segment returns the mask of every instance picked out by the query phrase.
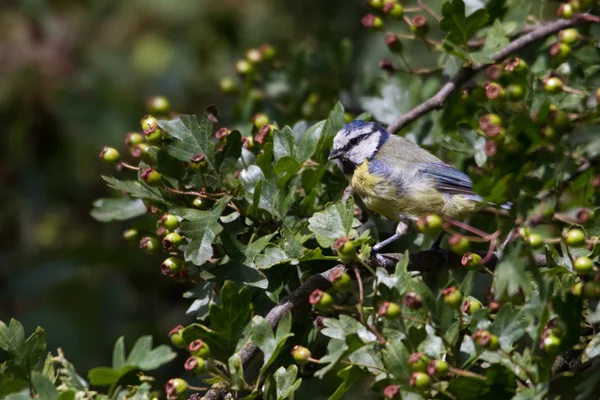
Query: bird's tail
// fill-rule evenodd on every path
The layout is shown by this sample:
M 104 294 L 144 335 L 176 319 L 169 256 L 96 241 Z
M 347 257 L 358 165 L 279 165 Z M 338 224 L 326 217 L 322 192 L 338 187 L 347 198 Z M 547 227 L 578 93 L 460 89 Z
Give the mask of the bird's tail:
M 477 195 L 469 195 L 467 197 L 478 202 L 494 207 L 498 207 L 500 208 L 508 211 L 512 209 L 513 205 L 513 203 L 511 202 L 507 202 L 500 205 L 490 202 L 485 202 L 483 198 L 481 196 Z

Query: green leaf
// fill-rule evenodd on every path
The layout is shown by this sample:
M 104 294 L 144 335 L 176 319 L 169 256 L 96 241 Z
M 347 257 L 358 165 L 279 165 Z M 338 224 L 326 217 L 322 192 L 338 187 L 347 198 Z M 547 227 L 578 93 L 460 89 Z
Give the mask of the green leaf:
M 328 344 L 327 349 L 327 354 L 319 359 L 319 364 L 327 364 L 326 366 L 317 371 L 314 375 L 315 377 L 322 378 L 328 372 L 336 366 L 339 361 L 344 355 L 348 348 L 345 340 L 331 339 Z
M 115 343 L 113 350 L 112 361 L 112 365 L 113 369 L 120 370 L 125 364 L 126 357 L 125 353 L 124 340 L 124 336 L 121 336 Z
M 349 366 L 341 370 L 337 374 L 343 381 L 338 387 L 334 393 L 327 400 L 339 400 L 343 398 L 344 394 L 350 390 L 352 386 L 356 384 L 361 379 L 367 376 L 366 372 L 357 367 L 353 366 Z
M 90 215 L 97 220 L 103 222 L 107 222 L 125 220 L 137 217 L 146 213 L 146 207 L 141 199 L 118 198 L 118 199 L 108 198 L 96 200 L 93 204 L 93 208 Z
M 300 142 L 297 148 L 296 155 L 297 159 L 300 164 L 304 163 L 307 160 L 313 155 L 315 151 L 323 133 L 323 128 L 325 124 L 325 121 L 320 121 L 312 126 L 306 131 L 302 137 Z
M 173 157 L 181 161 L 189 162 L 193 155 L 202 154 L 207 163 L 206 173 L 204 174 L 208 185 L 215 183 L 221 183 L 221 178 L 216 168 L 215 153 L 215 144 L 209 140 L 213 132 L 213 124 L 218 121 L 218 112 L 214 106 L 209 106 L 205 111 L 199 125 L 196 116 L 192 115 L 181 115 L 175 119 L 171 120 L 163 120 L 159 121 L 159 126 L 175 139 L 167 143 L 165 147 L 168 153 Z
M 290 334 L 291 324 L 291 314 L 286 311 L 280 322 L 277 331 L 277 335 L 274 335 L 271 326 L 263 317 L 255 316 L 252 321 L 250 327 L 251 341 L 255 343 L 260 349 L 262 352 L 264 357 L 261 372 L 262 373 L 274 362 L 286 342 L 288 337 L 293 336 Z
M 504 351 L 508 352 L 512 351 L 513 344 L 522 337 L 525 332 L 525 328 L 533 321 L 529 321 L 526 317 L 527 313 L 516 313 L 511 303 L 506 303 L 501 307 L 496 316 L 496 318 L 490 328 L 491 332 L 498 336 L 501 347 Z
M 351 197 L 345 204 L 339 201 L 337 203 L 328 205 L 324 211 L 316 213 L 309 220 L 308 229 L 314 233 L 318 242 L 321 247 L 329 247 L 338 239 L 342 237 L 349 237 L 354 216 L 354 203 Z
M 468 16 L 465 13 L 465 5 L 463 0 L 453 0 L 443 4 L 442 9 L 442 18 L 439 24 L 440 29 L 448 32 L 447 39 L 467 45 L 469 39 L 480 29 L 484 26 L 488 18 L 487 10 L 483 9 L 479 9 Z
M 18 377 L 24 378 L 28 378 L 31 372 L 40 361 L 42 355 L 46 350 L 45 331 L 38 326 L 33 334 L 25 340 L 25 334 L 24 329 L 21 323 L 12 318 L 8 326 L 0 320 L 0 349 L 6 351 L 15 368 L 17 369 Z
M 108 386 L 112 385 L 117 382 L 122 376 L 125 369 L 116 370 L 112 368 L 108 367 L 97 367 L 92 369 L 88 373 L 88 378 L 91 384 L 97 386 Z
M 277 162 L 284 157 L 292 156 L 295 160 L 295 144 L 294 139 L 293 132 L 289 126 L 285 126 L 282 130 L 275 131 L 273 138 L 273 144 L 274 158 L 276 162 Z
M 37 372 L 34 372 L 31 377 L 32 384 L 38 396 L 36 397 L 42 400 L 53 400 L 57 399 L 59 394 L 52 381 L 48 378 Z
M 600 356 L 600 333 L 597 333 L 588 344 L 583 353 L 581 358 L 581 362 L 584 363 L 597 357 Z
M 108 184 L 108 186 L 116 190 L 127 193 L 133 197 L 141 198 L 151 200 L 162 203 L 166 202 L 158 188 L 152 188 L 136 180 L 129 180 L 123 181 L 107 176 L 101 176 Z
M 323 318 L 323 325 L 326 327 L 321 330 L 322 334 L 331 338 L 336 339 L 345 340 L 348 335 L 357 334 L 359 329 L 362 326 L 358 320 L 349 316 L 345 315 L 340 315 L 339 319 L 329 318 Z
M 396 341 L 392 342 L 388 341 L 385 346 L 385 348 L 382 352 L 384 365 L 393 377 L 401 381 L 407 382 L 410 376 L 409 352 L 401 341 Z
M 197 320 L 203 320 L 208 316 L 209 310 L 209 305 L 213 302 L 214 290 L 214 282 L 207 281 L 200 285 L 199 285 L 184 293 L 183 298 L 193 298 L 195 299 L 187 310 L 185 315 L 194 315 Z
M 239 131 L 233 130 L 227 137 L 227 141 L 222 150 L 217 152 L 215 159 L 216 168 L 221 179 L 224 179 L 226 175 L 234 171 L 241 155 L 242 149 L 241 135 Z
M 293 398 L 293 394 L 300 386 L 302 382 L 301 378 L 296 379 L 298 373 L 298 369 L 296 365 L 291 365 L 286 369 L 281 367 L 275 371 L 273 377 L 275 382 L 276 388 L 277 400 L 282 400 L 290 398 Z
M 495 20 L 493 25 L 488 32 L 485 43 L 482 50 L 492 53 L 497 51 L 505 47 L 509 42 L 509 40 L 505 33 L 502 25 L 499 20 Z
M 225 196 L 216 203 L 211 210 L 204 211 L 191 209 L 174 209 L 170 211 L 174 214 L 181 216 L 184 220 L 181 224 L 181 232 L 190 240 L 188 244 L 182 247 L 184 251 L 185 260 L 191 262 L 196 265 L 200 266 L 213 257 L 213 250 L 212 245 L 217 235 L 224 229 L 219 223 L 219 219 L 231 197 Z

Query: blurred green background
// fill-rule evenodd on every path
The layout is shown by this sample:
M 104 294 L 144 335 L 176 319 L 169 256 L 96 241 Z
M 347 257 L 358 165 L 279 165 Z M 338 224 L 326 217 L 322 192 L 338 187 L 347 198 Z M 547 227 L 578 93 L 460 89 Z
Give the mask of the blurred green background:
M 54 1 L 24 0 L 0 4 L 0 136 L 2 140 L 0 163 L 0 321 L 15 318 L 23 322 L 28 334 L 39 325 L 47 331 L 48 351 L 61 347 L 83 376 L 90 367 L 109 364 L 114 340 L 125 334 L 128 349 L 139 335 L 153 334 L 156 344 L 168 342 L 167 333 L 175 324 L 192 322 L 184 314 L 191 301 L 180 298 L 186 288 L 159 274 L 160 260 L 144 254 L 135 246 L 126 246 L 119 239 L 127 224 L 102 224 L 89 217 L 92 200 L 110 195 L 100 175 L 114 172 L 101 163 L 97 155 L 105 144 L 125 151 L 124 139 L 126 132 L 138 129 L 146 98 L 159 93 L 168 97 L 177 112 L 200 113 L 209 104 L 217 104 L 225 120 L 233 108 L 233 99 L 218 92 L 220 78 L 234 75 L 234 63 L 249 48 L 268 42 L 275 46 L 281 59 L 289 58 L 299 49 L 338 45 L 345 37 L 356 43 L 361 31 L 360 18 L 368 9 L 362 1 L 323 0 L 201 0 L 195 1 L 139 0 Z M 182 367 L 172 362 L 173 371 L 162 371 L 162 378 Z M 377 71 L 377 60 L 370 65 Z

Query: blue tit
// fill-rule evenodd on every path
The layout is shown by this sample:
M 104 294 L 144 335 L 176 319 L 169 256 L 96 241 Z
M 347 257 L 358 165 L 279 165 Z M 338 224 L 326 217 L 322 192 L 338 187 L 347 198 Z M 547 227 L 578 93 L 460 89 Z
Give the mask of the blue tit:
M 374 247 L 375 251 L 406 233 L 412 223 L 422 216 L 428 213 L 459 219 L 476 210 L 483 198 L 473 192 L 471 180 L 467 175 L 446 164 L 424 149 L 402 137 L 392 135 L 379 124 L 362 121 L 352 121 L 336 133 L 329 159 L 337 161 L 340 168 L 348 178 L 356 193 L 360 196 L 367 208 L 398 223 L 396 234 Z

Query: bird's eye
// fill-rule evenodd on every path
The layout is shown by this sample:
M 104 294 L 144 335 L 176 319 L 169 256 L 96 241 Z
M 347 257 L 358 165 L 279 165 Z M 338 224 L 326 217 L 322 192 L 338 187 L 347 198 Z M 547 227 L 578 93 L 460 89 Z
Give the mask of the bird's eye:
M 357 145 L 359 141 L 358 138 L 354 138 L 350 140 L 351 145 Z

